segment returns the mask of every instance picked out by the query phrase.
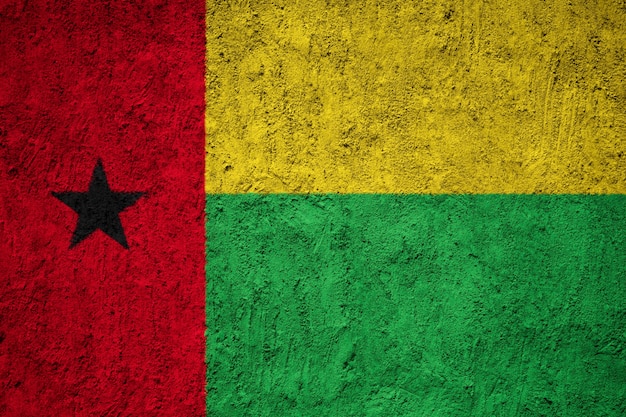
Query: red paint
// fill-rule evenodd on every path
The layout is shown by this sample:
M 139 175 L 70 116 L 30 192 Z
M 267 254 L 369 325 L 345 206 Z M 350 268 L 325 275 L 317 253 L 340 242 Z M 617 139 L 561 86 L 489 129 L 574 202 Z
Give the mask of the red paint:
M 0 1 L 0 324 L 0 416 L 200 416 L 204 414 L 204 193 L 203 189 L 204 5 L 203 0 L 153 1 Z M 148 194 L 120 215 L 131 250 L 127 250 L 99 230 L 70 251 L 70 240 L 78 215 L 51 195 L 52 191 L 85 191 L 97 159 L 101 158 L 113 191 L 144 191 Z

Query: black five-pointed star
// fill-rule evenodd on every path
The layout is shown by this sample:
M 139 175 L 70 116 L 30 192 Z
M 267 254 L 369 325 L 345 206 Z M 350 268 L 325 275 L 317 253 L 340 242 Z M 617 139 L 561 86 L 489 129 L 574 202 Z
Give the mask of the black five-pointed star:
M 93 171 L 88 192 L 53 192 L 52 195 L 74 210 L 79 216 L 76 228 L 71 239 L 70 249 L 74 247 L 98 229 L 101 230 L 128 250 L 128 243 L 118 214 L 136 202 L 145 192 L 113 192 L 110 188 L 100 159 Z

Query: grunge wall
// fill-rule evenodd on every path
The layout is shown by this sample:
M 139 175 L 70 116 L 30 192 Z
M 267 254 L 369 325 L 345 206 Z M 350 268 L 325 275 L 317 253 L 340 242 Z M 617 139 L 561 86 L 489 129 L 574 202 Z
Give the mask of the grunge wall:
M 406 2 L 401 1 L 365 2 L 256 2 L 207 3 L 207 127 L 206 191 L 211 193 L 262 192 L 486 193 L 625 193 L 624 133 L 626 8 L 618 1 L 588 1 Z
M 0 415 L 9 417 L 52 416 L 204 416 L 204 198 L 203 185 L 204 1 L 165 1 L 1 0 L 0 5 Z M 80 216 L 53 196 L 53 192 L 87 192 L 96 162 L 101 160 L 113 192 L 146 192 L 137 203 L 119 215 L 128 240 L 129 250 L 98 229 L 73 249 L 69 246 Z
M 621 0 L 583 1 L 554 0 L 453 2 L 363 1 L 121 1 L 0 0 L 0 416 L 203 416 L 303 416 L 626 415 L 625 337 L 626 215 L 626 7 Z M 70 250 L 78 215 L 52 194 L 85 192 L 99 159 L 114 192 L 143 192 L 142 198 L 120 214 L 129 250 L 98 229 Z
M 625 414 L 626 358 L 624 353 L 625 227 L 626 147 L 626 6 L 619 2 L 514 1 L 480 2 L 333 1 L 251 2 L 208 3 L 206 89 L 207 295 L 207 411 L 213 415 L 493 416 L 616 416 Z

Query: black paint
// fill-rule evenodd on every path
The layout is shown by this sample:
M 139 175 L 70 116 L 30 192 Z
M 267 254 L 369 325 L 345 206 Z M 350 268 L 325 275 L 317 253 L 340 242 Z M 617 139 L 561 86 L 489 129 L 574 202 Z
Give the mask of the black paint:
M 72 236 L 70 248 L 72 248 L 99 229 L 123 246 L 128 250 L 128 243 L 118 214 L 136 202 L 145 192 L 113 192 L 110 188 L 101 161 L 98 161 L 92 175 L 88 192 L 71 192 L 51 193 L 55 197 L 74 210 L 79 216 L 76 228 Z

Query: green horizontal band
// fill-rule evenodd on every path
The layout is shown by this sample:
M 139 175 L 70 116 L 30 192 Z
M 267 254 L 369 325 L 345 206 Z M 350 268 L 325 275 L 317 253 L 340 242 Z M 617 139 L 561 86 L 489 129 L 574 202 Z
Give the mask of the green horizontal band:
M 626 358 L 624 354 L 626 282 L 626 196 L 527 195 L 207 195 L 207 413 L 211 415 L 290 416 L 557 416 L 623 415 L 626 392 Z

